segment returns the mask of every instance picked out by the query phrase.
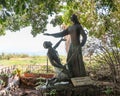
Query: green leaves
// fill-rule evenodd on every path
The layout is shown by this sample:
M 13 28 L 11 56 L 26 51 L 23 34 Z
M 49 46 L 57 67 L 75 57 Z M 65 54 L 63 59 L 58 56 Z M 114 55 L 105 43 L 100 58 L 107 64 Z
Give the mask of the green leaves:
M 32 26 L 32 35 L 35 36 L 38 34 L 43 32 L 46 31 L 46 26 L 48 22 L 48 16 L 51 16 L 56 15 L 54 19 L 52 19 L 51 24 L 52 22 L 53 26 L 61 25 L 63 23 L 69 26 L 71 23 L 70 18 L 72 14 L 77 14 L 77 15 L 82 26 L 88 30 L 89 30 L 89 35 L 95 36 L 96 37 L 102 39 L 103 35 L 108 34 L 113 34 L 111 35 L 116 37 L 114 39 L 113 36 L 111 42 L 118 41 L 116 42 L 120 41 L 119 34 L 120 27 L 119 29 L 120 21 L 120 4 L 119 0 L 114 0 L 116 1 L 110 0 L 0 0 L 0 35 L 5 34 L 5 30 L 7 29 L 9 30 L 16 31 L 20 29 L 21 28 L 28 26 Z M 60 13 L 61 15 L 58 14 Z
M 61 25 L 63 23 L 62 16 L 61 15 L 57 16 L 57 14 L 54 19 L 52 19 L 50 23 L 53 24 L 54 27 L 58 25 Z
M 0 30 L 7 29 L 12 31 L 16 31 L 23 27 L 30 26 L 31 24 L 32 28 L 32 32 L 31 32 L 33 36 L 35 36 L 40 33 L 44 32 L 46 30 L 46 26 L 48 22 L 47 20 L 49 15 L 51 15 L 51 17 L 54 13 L 58 13 L 60 9 L 59 10 L 59 6 L 60 0 L 55 0 L 51 2 L 50 0 L 34 0 L 36 1 L 32 0 L 3 0 L 4 2 L 1 1 L 0 5 L 0 9 L 2 10 L 0 10 L 2 13 L 4 8 L 6 10 L 5 13 L 5 14 L 0 15 L 0 22 L 1 20 L 0 25 L 1 23 L 2 27 Z M 2 24 L 4 21 L 5 25 Z

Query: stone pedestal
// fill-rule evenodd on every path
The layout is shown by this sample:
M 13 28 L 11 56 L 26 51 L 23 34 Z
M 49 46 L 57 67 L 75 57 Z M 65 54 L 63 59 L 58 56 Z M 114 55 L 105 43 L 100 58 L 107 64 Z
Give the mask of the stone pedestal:
M 74 86 L 73 82 L 69 82 L 68 84 L 66 83 L 65 85 L 65 82 L 61 82 L 57 84 L 56 84 L 53 86 L 41 86 L 40 91 L 39 89 L 40 96 L 99 96 L 99 88 L 95 86 L 91 83 L 94 83 L 86 80 L 85 81 L 81 81 L 81 79 L 84 79 L 82 78 L 80 79 L 79 77 L 80 80 L 82 85 L 81 86 L 79 82 L 78 86 Z M 78 78 L 77 80 L 79 81 Z M 86 82 L 88 83 L 85 83 Z

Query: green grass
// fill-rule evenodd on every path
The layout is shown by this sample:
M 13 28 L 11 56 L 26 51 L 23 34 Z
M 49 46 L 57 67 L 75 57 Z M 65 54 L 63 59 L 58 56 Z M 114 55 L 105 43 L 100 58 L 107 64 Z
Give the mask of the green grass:
M 5 58 L 0 60 L 0 65 L 6 66 L 10 66 L 15 65 L 20 68 L 22 67 L 23 69 L 25 65 L 26 68 L 28 64 L 29 65 L 41 65 L 39 66 L 44 65 L 45 68 L 42 69 L 45 69 L 48 61 L 48 65 L 51 66 L 51 65 L 47 57 L 48 56 L 27 56 L 25 57 L 21 56 L 23 57 L 19 56 L 9 56 L 10 58 L 9 59 Z M 89 62 L 89 58 L 84 58 L 84 62 L 85 62 L 86 69 L 90 69 L 88 68 L 93 69 L 94 69 L 98 68 L 98 64 L 95 63 L 97 62 L 92 62 L 94 61 L 93 59 L 91 64 Z M 60 56 L 60 57 L 62 64 L 66 64 L 66 56 Z
M 45 56 L 28 56 L 30 57 L 22 58 L 17 57 L 15 58 L 10 58 L 9 60 L 7 59 L 1 59 L 0 61 L 0 65 L 8 66 L 17 65 L 31 65 L 32 64 L 33 65 L 38 64 L 42 65 L 43 64 L 47 64 L 47 57 Z M 66 59 L 65 61 L 65 56 L 60 56 L 60 57 L 62 61 L 62 63 L 65 63 Z M 49 59 L 48 62 L 50 65 Z

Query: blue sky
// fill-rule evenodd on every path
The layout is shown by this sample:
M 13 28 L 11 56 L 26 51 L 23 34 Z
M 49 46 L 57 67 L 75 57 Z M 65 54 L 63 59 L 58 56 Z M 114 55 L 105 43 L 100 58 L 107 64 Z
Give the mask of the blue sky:
M 35 37 L 32 36 L 30 32 L 31 32 L 31 27 L 27 27 L 20 30 L 21 31 L 14 32 L 6 31 L 6 35 L 4 36 L 0 36 L 0 53 L 25 53 L 31 55 L 46 55 L 47 50 L 43 48 L 43 42 L 46 41 L 50 41 L 54 44 L 53 45 L 61 38 L 56 38 L 48 36 L 44 36 L 43 34 L 39 34 Z M 50 24 L 48 24 L 47 27 L 48 32 L 47 30 L 46 33 L 53 33 L 60 32 L 60 30 L 59 26 L 55 27 L 54 27 Z M 57 49 L 57 51 L 58 51 L 60 55 L 64 55 L 66 54 L 65 49 L 64 43 L 63 41 Z

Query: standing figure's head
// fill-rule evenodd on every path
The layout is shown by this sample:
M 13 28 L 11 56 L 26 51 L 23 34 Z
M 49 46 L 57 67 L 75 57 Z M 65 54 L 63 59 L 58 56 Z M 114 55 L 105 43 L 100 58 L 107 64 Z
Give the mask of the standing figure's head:
M 80 24 L 79 23 L 77 16 L 78 15 L 73 14 L 71 17 L 71 21 L 76 24 Z
M 50 41 L 46 41 L 43 43 L 43 47 L 47 49 L 48 48 L 52 47 L 52 43 Z

